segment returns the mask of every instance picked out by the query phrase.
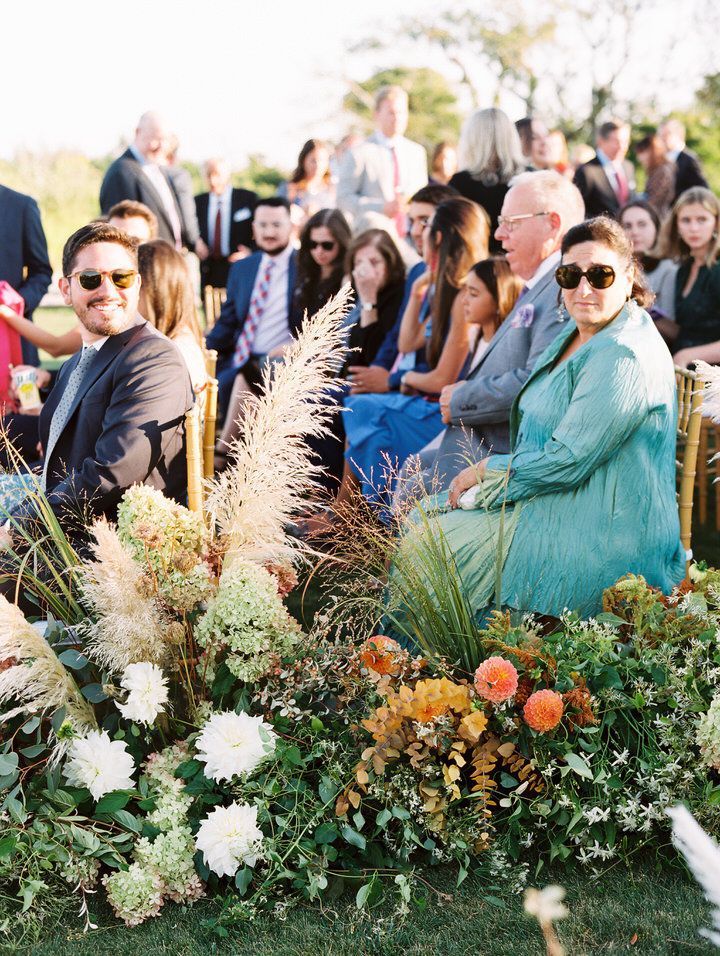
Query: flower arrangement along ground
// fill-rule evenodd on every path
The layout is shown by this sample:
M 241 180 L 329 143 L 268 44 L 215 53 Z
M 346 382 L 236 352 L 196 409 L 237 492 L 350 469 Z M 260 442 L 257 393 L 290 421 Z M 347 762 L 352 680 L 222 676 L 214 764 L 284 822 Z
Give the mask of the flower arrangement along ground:
M 222 922 L 233 922 L 354 887 L 360 907 L 371 903 L 388 877 L 408 907 L 414 867 L 452 863 L 461 881 L 471 869 L 516 891 L 529 873 L 553 861 L 597 869 L 642 847 L 670 848 L 664 808 L 682 800 L 710 832 L 716 831 L 720 798 L 720 649 L 720 573 L 695 565 L 692 580 L 667 599 L 636 577 L 626 577 L 605 593 L 605 612 L 589 622 L 567 615 L 552 633 L 528 616 L 496 613 L 487 628 L 464 635 L 458 659 L 425 641 L 422 655 L 412 656 L 377 631 L 379 600 L 344 613 L 339 606 L 319 617 L 305 634 L 283 604 L 297 577 L 282 522 L 298 503 L 309 468 L 300 438 L 318 425 L 313 396 L 321 391 L 334 330 L 331 311 L 324 330 L 307 332 L 254 410 L 234 468 L 210 489 L 211 534 L 203 519 L 144 486 L 126 492 L 115 527 L 102 521 L 92 525 L 92 555 L 69 568 L 53 608 L 63 608 L 62 618 L 29 623 L 17 607 L 0 599 L 0 701 L 4 706 L 0 752 L 0 877 L 26 911 L 61 878 L 78 896 L 86 926 L 91 925 L 87 896 L 101 886 L 119 919 L 135 926 L 173 903 L 190 904 L 211 893 L 224 898 Z

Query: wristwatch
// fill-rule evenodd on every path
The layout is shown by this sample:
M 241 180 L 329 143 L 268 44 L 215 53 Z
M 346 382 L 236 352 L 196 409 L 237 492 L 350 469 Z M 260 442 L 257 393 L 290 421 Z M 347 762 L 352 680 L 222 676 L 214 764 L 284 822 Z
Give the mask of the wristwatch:
M 362 311 L 367 312 L 373 311 L 376 307 L 376 303 L 370 303 L 364 302 L 361 306 Z

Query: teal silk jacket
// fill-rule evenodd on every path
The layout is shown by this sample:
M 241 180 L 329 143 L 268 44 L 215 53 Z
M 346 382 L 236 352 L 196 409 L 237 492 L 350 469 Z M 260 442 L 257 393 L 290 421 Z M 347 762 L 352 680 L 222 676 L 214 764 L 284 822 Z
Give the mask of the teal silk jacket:
M 567 608 L 588 617 L 601 611 L 602 591 L 630 572 L 643 575 L 649 583 L 666 593 L 684 577 L 685 557 L 680 541 L 675 486 L 677 407 L 676 386 L 671 356 L 648 314 L 631 302 L 606 326 L 557 367 L 553 366 L 577 330 L 573 321 L 544 352 L 516 400 L 511 413 L 511 454 L 490 456 L 474 510 L 447 511 L 446 496 L 422 503 L 428 520 L 414 521 L 414 533 L 442 531 L 474 608 L 482 614 L 494 605 L 499 540 L 503 551 L 501 596 L 502 606 L 558 616 Z

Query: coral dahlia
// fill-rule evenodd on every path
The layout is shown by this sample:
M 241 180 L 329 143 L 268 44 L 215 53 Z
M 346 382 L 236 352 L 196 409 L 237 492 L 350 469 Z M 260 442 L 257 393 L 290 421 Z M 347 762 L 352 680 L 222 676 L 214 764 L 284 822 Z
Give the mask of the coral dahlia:
M 518 672 L 511 662 L 501 657 L 497 656 L 488 658 L 480 664 L 475 673 L 475 688 L 479 696 L 484 699 L 497 704 L 505 702 L 515 694 L 518 684 Z
M 563 715 L 563 702 L 561 696 L 554 691 L 546 689 L 537 691 L 530 696 L 524 708 L 524 719 L 532 729 L 542 732 L 546 732 L 556 727 Z
M 368 639 L 362 647 L 360 655 L 363 665 L 369 670 L 381 675 L 390 674 L 394 676 L 399 673 L 401 665 L 401 656 L 402 650 L 397 641 L 382 635 L 377 635 Z

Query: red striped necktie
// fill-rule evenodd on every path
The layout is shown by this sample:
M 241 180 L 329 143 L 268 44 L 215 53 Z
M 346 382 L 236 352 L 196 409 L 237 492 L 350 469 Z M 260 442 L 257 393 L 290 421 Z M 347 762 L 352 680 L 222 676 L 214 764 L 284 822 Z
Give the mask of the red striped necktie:
M 236 368 L 242 367 L 249 359 L 252 351 L 252 347 L 260 321 L 265 308 L 269 289 L 271 273 L 275 263 L 272 259 L 269 259 L 259 284 L 255 288 L 251 299 L 245 324 L 238 340 L 233 363 Z

